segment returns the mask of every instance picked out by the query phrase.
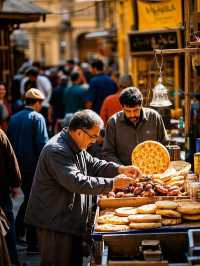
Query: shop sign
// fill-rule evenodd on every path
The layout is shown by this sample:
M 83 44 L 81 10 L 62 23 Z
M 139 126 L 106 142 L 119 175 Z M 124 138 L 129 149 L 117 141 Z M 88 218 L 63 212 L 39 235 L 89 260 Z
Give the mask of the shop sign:
M 153 1 L 141 0 L 137 0 L 138 18 L 138 30 L 140 31 L 144 30 L 148 30 L 172 28 L 179 28 L 181 27 L 183 23 L 182 16 L 182 0 L 167 0 Z
M 163 31 L 159 32 L 142 32 L 144 33 L 139 32 L 135 32 L 129 33 L 129 39 L 130 51 L 133 52 L 143 52 L 152 51 L 155 49 L 174 49 L 179 48 L 178 41 L 177 31 Z

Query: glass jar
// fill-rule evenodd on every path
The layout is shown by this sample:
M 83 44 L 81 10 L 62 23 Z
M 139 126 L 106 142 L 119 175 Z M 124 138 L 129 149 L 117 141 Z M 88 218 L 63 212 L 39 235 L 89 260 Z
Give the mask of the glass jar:
M 190 199 L 196 201 L 200 201 L 200 182 L 192 182 L 190 185 Z
M 190 195 L 190 191 L 191 183 L 199 181 L 197 180 L 197 176 L 196 175 L 191 173 L 192 174 L 187 174 L 185 185 L 185 191 L 189 193 Z

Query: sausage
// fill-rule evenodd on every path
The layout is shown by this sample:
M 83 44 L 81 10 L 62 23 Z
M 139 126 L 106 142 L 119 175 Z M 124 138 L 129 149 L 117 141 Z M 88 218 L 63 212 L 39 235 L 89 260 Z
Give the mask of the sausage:
M 170 196 L 175 196 L 179 195 L 180 191 L 180 190 L 177 189 L 175 190 L 170 191 L 166 194 Z
M 124 196 L 124 192 L 117 192 L 115 196 L 116 198 L 120 198 Z
M 108 198 L 115 198 L 115 193 L 112 191 L 111 190 L 108 194 Z
M 164 186 L 160 185 L 156 185 L 156 190 L 163 195 L 165 195 L 169 192 L 168 191 Z
M 135 194 L 133 195 L 138 195 L 142 193 L 143 189 L 143 187 L 137 187 L 135 188 L 133 193 Z
M 146 183 L 145 190 L 147 191 L 153 188 L 152 184 L 148 183 L 147 185 Z
M 155 196 L 155 192 L 152 188 L 150 189 L 149 189 L 148 193 L 149 191 L 149 197 L 154 197 Z

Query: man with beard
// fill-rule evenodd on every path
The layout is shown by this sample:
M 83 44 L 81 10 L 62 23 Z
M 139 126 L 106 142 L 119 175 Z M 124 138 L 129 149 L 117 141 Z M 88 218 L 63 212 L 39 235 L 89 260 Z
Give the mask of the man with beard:
M 131 165 L 131 154 L 133 149 L 140 143 L 146 140 L 152 140 L 160 142 L 163 144 L 166 144 L 168 139 L 164 124 L 162 118 L 157 111 L 149 108 L 145 108 L 142 106 L 143 100 L 142 94 L 138 88 L 134 87 L 128 87 L 121 92 L 119 100 L 122 107 L 122 111 L 115 113 L 108 121 L 106 129 L 103 147 L 103 158 L 107 160 L 126 165 Z

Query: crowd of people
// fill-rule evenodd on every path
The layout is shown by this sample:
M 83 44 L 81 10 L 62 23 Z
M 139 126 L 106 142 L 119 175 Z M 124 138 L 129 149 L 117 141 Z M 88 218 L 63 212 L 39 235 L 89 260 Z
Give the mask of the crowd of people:
M 154 110 L 143 107 L 143 95 L 135 86 L 131 75 L 121 75 L 117 72 L 106 73 L 103 62 L 97 59 L 89 64 L 77 64 L 72 60 L 67 61 L 66 66 L 50 69 L 45 69 L 37 62 L 22 66 L 18 74 L 14 77 L 11 91 L 13 100 L 10 104 L 6 99 L 6 85 L 2 82 L 0 86 L 0 146 L 0 199 L 0 208 L 4 211 L 9 223 L 9 228 L 6 236 L 8 252 L 12 265 L 20 265 L 16 248 L 16 242 L 25 239 L 28 255 L 40 251 L 42 266 L 82 265 L 83 251 L 83 241 L 89 237 L 92 218 L 92 211 L 96 203 L 95 200 L 97 195 L 128 186 L 136 176 L 141 175 L 140 169 L 131 164 L 131 153 L 135 146 L 145 140 L 155 140 L 165 144 L 168 139 L 162 117 Z M 11 198 L 16 196 L 20 187 L 24 195 L 24 199 L 15 220 L 13 215 Z

